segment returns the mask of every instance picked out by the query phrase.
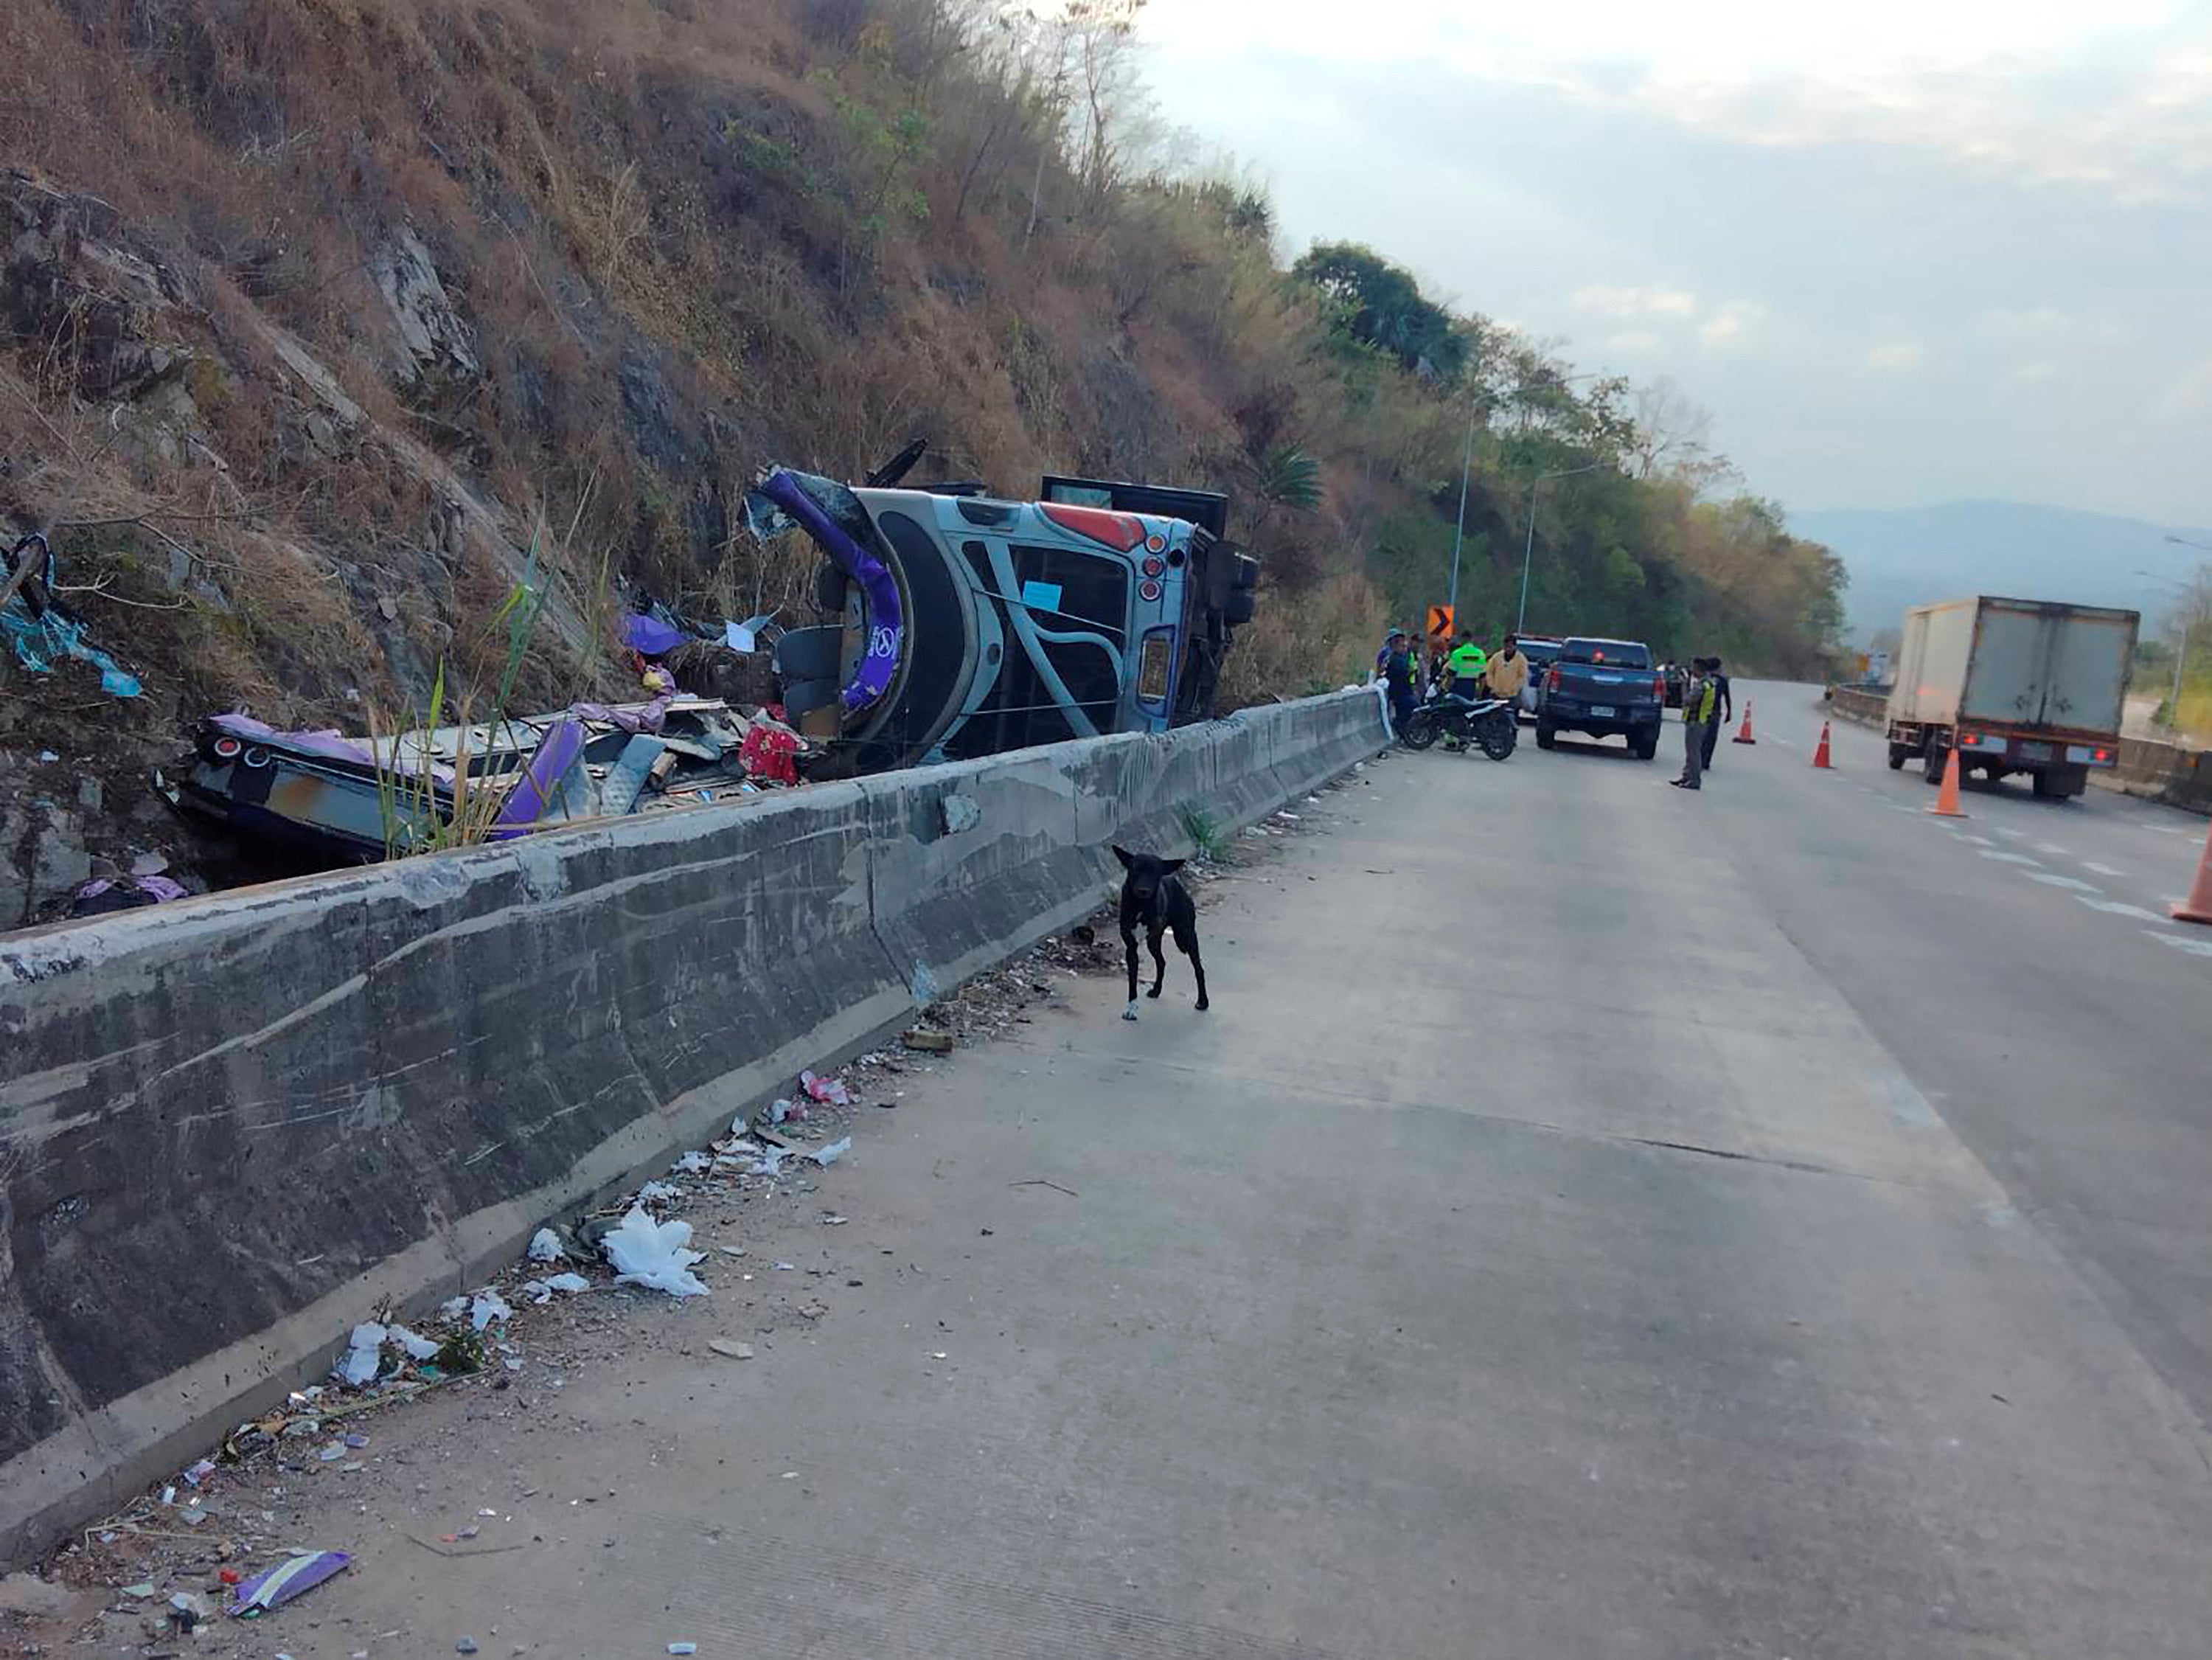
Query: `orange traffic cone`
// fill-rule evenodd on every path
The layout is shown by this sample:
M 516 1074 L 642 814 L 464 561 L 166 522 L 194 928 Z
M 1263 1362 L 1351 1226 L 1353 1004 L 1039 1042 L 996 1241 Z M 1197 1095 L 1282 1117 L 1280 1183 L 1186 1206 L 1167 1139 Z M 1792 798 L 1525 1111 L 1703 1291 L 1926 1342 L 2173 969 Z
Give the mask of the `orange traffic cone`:
M 2174 919 L 2212 926 L 2212 832 L 2208 832 L 2207 842 L 2190 894 L 2183 902 L 2172 907 L 2171 913 Z
M 1747 700 L 1742 721 L 1739 730 L 1731 741 L 1737 744 L 1753 745 L 1757 741 L 1753 735 L 1750 700 Z
M 1832 769 L 1831 750 L 1831 734 L 1829 723 L 1824 721 L 1812 763 L 1815 769 Z
M 1968 816 L 1960 806 L 1960 782 L 1962 763 L 1958 750 L 1954 747 L 1947 751 L 1945 765 L 1936 802 L 1926 811 L 1936 816 L 1956 817 Z

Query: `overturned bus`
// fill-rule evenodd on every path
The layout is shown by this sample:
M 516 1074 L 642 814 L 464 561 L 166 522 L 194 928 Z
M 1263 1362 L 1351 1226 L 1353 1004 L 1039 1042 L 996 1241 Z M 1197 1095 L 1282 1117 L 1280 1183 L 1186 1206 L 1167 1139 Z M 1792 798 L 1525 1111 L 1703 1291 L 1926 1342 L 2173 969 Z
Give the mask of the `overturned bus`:
M 1212 717 L 1221 667 L 1236 629 L 1253 616 L 1259 564 L 1226 538 L 1227 497 L 1206 491 L 1048 476 L 1036 502 L 998 500 L 966 483 L 901 489 L 899 480 L 923 452 L 918 443 L 858 487 L 777 466 L 766 470 L 746 500 L 749 522 L 763 536 L 803 529 L 825 556 L 817 598 L 839 622 L 786 633 L 776 645 L 776 667 L 790 718 L 810 735 L 835 740 L 858 772 L 976 757 L 1065 739 L 1125 731 L 1160 731 Z

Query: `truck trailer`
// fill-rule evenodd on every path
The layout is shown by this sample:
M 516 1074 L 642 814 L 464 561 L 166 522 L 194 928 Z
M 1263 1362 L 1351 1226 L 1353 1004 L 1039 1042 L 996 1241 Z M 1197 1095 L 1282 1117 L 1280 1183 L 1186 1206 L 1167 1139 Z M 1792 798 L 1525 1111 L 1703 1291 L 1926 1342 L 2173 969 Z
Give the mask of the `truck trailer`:
M 1889 765 L 1895 770 L 1918 756 L 1930 784 L 1939 782 L 1947 757 L 1955 750 L 1963 768 L 1995 781 L 2014 773 L 2028 775 L 2038 798 L 2060 800 L 2081 794 L 2093 769 L 2114 768 L 2118 762 L 2123 707 L 2141 618 L 2134 611 L 1980 595 L 1912 609 L 1905 614 L 1887 713 Z

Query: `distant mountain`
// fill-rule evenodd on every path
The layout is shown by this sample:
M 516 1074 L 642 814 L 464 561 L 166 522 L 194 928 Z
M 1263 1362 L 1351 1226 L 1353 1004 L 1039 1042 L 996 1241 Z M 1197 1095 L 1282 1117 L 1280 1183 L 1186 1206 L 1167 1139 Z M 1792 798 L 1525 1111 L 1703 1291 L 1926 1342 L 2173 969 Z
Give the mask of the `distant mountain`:
M 1910 605 L 1976 593 L 2124 606 L 2156 617 L 2164 607 L 2161 589 L 2135 573 L 2141 569 L 2178 579 L 2212 554 L 2166 542 L 2168 533 L 2212 545 L 2212 532 L 2081 511 L 1983 500 L 1898 510 L 1844 508 L 1789 514 L 1793 532 L 1826 544 L 1844 559 L 1851 575 L 1846 605 L 1853 632 L 1861 638 L 1877 629 L 1894 627 Z

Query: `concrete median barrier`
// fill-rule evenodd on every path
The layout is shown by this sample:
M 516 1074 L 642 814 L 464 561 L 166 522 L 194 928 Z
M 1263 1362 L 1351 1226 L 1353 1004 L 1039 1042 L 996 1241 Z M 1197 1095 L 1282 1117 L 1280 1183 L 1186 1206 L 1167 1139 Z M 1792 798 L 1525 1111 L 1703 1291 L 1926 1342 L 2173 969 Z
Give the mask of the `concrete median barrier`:
M 1112 840 L 1185 852 L 1190 808 L 1231 829 L 1249 823 L 1376 751 L 1385 739 L 1376 699 L 1356 692 L 1278 706 L 1161 736 L 1126 735 L 815 788 L 762 800 L 570 828 L 523 842 L 193 900 L 0 939 L 0 1564 L 17 1560 L 201 1450 L 220 1432 L 328 1365 L 349 1326 L 384 1300 L 411 1310 L 483 1281 L 544 1219 L 654 1169 L 810 1066 L 853 1053 L 912 1017 L 916 993 L 948 988 L 1093 909 L 1115 880 Z

